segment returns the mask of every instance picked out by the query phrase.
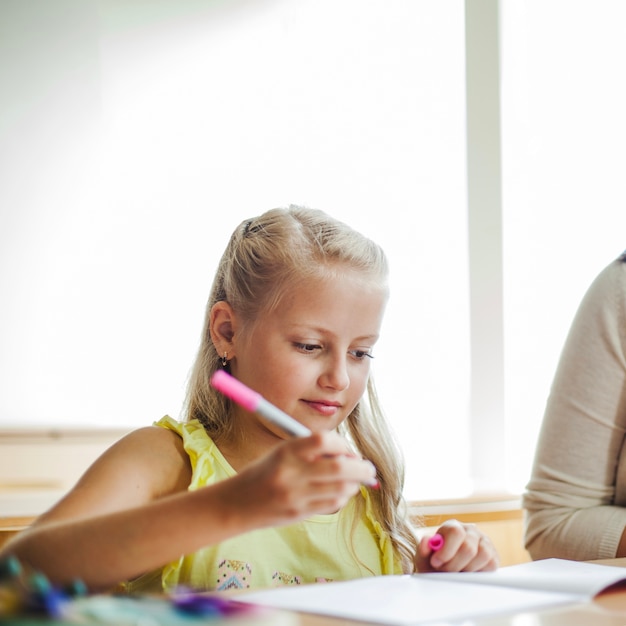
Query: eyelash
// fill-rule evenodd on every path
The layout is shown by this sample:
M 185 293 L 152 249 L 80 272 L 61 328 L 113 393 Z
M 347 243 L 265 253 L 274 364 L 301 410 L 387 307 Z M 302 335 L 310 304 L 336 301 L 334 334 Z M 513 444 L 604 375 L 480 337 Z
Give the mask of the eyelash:
M 355 351 L 351 351 L 351 352 L 354 356 L 360 360 L 361 360 L 365 357 L 372 359 L 375 357 L 370 353 L 366 351 L 362 350 L 353 350 Z
M 316 344 L 312 344 L 304 343 L 294 342 L 294 346 L 299 350 L 306 353 L 312 353 L 316 351 L 321 350 L 321 346 Z
M 313 344 L 294 342 L 294 346 L 299 350 L 307 354 L 311 354 L 322 349 L 322 346 L 317 344 Z M 353 350 L 348 352 L 357 359 L 362 361 L 366 357 L 373 359 L 374 357 L 372 354 L 364 350 Z

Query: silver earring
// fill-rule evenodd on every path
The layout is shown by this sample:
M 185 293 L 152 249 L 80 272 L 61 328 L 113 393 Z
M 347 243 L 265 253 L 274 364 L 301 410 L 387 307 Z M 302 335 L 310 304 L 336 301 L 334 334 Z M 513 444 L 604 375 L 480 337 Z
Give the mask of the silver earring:
M 221 360 L 222 367 L 226 367 L 228 363 L 227 357 L 228 353 L 226 352 L 224 352 L 224 354 Z

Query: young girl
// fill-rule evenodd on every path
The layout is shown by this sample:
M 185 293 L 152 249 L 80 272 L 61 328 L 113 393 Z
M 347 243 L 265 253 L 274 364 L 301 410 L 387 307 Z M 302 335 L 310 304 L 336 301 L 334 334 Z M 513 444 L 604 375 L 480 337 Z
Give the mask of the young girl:
M 128 590 L 147 589 L 156 582 L 165 590 L 183 584 L 200 590 L 308 583 L 428 570 L 489 570 L 498 566 L 493 544 L 473 526 L 450 521 L 439 528 L 445 545 L 433 553 L 425 538 L 419 541 L 405 513 L 401 457 L 382 416 L 369 373 L 388 295 L 386 257 L 378 245 L 320 211 L 292 207 L 272 210 L 237 227 L 219 264 L 207 306 L 200 348 L 190 380 L 183 422 L 165 417 L 154 425 L 130 433 L 103 454 L 63 499 L 5 547 L 3 554 L 13 554 L 60 585 L 80 577 L 92 591 L 108 589 L 121 581 Z M 272 423 L 233 404 L 210 385 L 211 375 L 220 367 L 313 431 L 309 437 L 291 438 Z

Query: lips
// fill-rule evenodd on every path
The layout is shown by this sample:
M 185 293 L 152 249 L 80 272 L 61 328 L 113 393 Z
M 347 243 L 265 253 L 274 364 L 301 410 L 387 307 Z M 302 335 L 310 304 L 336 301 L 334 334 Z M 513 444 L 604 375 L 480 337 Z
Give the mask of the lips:
M 339 409 L 341 405 L 335 402 L 320 401 L 310 400 L 304 400 L 305 404 L 320 414 L 328 417 L 336 414 Z

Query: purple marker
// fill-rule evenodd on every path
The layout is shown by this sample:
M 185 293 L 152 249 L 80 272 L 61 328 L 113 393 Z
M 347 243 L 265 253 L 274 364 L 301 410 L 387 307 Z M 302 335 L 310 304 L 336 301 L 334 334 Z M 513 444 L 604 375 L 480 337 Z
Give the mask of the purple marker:
M 294 437 L 305 437 L 310 435 L 312 431 L 266 400 L 258 393 L 252 390 L 223 370 L 217 370 L 210 379 L 213 387 L 247 410 L 259 414 L 278 426 L 288 434 Z
M 441 534 L 437 533 L 430 537 L 428 541 L 428 545 L 432 551 L 438 551 L 443 547 L 444 543 L 444 539 Z

